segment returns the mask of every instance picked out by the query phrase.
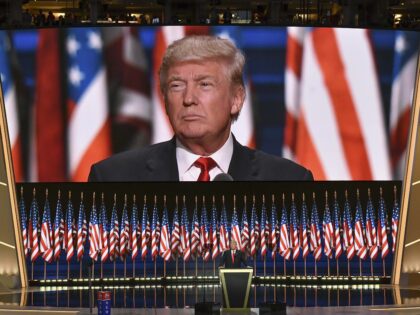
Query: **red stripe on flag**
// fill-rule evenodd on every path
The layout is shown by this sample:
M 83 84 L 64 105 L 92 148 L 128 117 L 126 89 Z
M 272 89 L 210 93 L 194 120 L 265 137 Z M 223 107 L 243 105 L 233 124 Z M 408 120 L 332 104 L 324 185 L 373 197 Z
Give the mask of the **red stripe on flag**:
M 287 38 L 287 47 L 286 62 L 287 68 L 291 70 L 297 78 L 301 78 L 302 61 L 302 57 L 303 51 L 302 46 L 294 37 L 289 35 Z
M 361 180 L 365 180 L 372 179 L 372 174 L 370 169 L 368 156 L 364 139 L 350 89 L 346 79 L 345 70 L 340 54 L 337 42 L 334 33 L 334 29 L 326 29 L 313 30 L 313 44 L 316 55 L 323 74 L 326 89 L 327 89 L 331 98 L 334 112 L 336 117 L 339 134 L 341 138 L 345 155 L 352 177 Z
M 298 126 L 298 130 L 296 142 L 296 156 L 299 163 L 310 169 L 313 174 L 315 180 L 327 180 L 326 175 L 324 171 L 316 149 L 307 128 L 305 118 L 303 114 L 301 114 L 299 119 Z
M 62 107 L 60 105 L 62 101 L 60 84 L 61 80 L 60 72 L 59 37 L 59 29 L 44 29 L 39 31 L 39 41 L 36 60 L 37 64 L 36 87 L 35 97 L 36 125 L 36 145 L 37 157 L 38 181 L 66 181 L 66 176 L 65 172 L 66 168 L 64 132 Z
M 15 177 L 15 181 L 19 181 L 17 182 L 23 181 L 24 177 L 23 170 L 22 158 L 21 141 L 20 136 L 19 135 L 12 148 L 12 156 L 14 175 Z
M 105 123 L 92 142 L 80 160 L 80 163 L 73 173 L 72 180 L 75 181 L 86 181 L 92 164 L 101 160 L 105 157 L 111 155 L 110 148 L 109 138 L 110 130 L 110 123 L 108 119 Z

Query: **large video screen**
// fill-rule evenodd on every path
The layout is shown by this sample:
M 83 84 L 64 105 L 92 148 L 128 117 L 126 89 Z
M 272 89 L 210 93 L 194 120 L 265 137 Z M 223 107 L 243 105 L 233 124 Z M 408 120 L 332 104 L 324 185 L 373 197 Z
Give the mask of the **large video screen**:
M 243 52 L 245 59 L 243 80 L 246 94 L 238 119 L 232 123 L 232 134 L 240 144 L 277 157 L 268 161 L 287 158 L 311 171 L 315 180 L 389 180 L 402 178 L 415 80 L 420 33 L 404 31 L 326 28 L 231 26 L 200 27 L 180 26 L 143 27 L 85 27 L 0 31 L 0 71 L 16 180 L 20 182 L 73 181 L 87 181 L 93 164 L 122 152 L 150 152 L 150 145 L 173 139 L 174 133 L 165 105 L 159 82 L 158 72 L 167 47 L 176 40 L 193 34 L 212 35 L 231 40 Z M 261 176 L 250 180 L 275 180 L 275 177 Z M 182 179 L 182 173 L 167 180 Z M 119 173 L 118 164 L 111 172 Z M 132 172 L 141 171 L 133 165 Z M 155 179 L 165 181 L 165 176 Z

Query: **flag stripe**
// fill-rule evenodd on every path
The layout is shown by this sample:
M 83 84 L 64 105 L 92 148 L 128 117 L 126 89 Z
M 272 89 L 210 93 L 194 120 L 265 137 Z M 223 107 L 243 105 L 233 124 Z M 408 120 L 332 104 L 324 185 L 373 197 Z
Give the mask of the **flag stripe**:
M 332 108 L 338 127 L 338 133 L 343 147 L 345 159 L 347 163 L 352 178 L 363 179 L 372 179 L 366 147 L 360 124 L 355 110 L 355 106 L 352 92 L 349 87 L 345 69 L 333 29 L 321 29 L 313 32 L 313 47 L 322 71 L 323 79 L 331 101 Z M 347 139 L 352 139 L 352 141 L 347 141 Z

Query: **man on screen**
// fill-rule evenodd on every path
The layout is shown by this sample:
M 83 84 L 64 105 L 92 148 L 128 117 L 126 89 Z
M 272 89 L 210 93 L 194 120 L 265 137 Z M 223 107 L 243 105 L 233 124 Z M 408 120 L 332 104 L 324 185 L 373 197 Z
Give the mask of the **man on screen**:
M 167 48 L 159 72 L 160 87 L 164 100 L 167 115 L 175 134 L 171 140 L 139 149 L 121 153 L 93 165 L 89 177 L 91 181 L 208 181 L 223 173 L 229 174 L 228 178 L 245 181 L 262 180 L 313 180 L 312 172 L 291 161 L 247 148 L 238 143 L 231 132 L 231 126 L 240 114 L 245 98 L 245 90 L 243 78 L 244 55 L 231 41 L 212 36 L 190 36 L 176 41 Z
M 219 265 L 220 267 L 231 268 L 236 268 L 247 267 L 245 256 L 245 255 L 241 250 L 237 249 L 237 242 L 233 239 L 231 239 L 230 245 L 230 249 L 223 252 Z

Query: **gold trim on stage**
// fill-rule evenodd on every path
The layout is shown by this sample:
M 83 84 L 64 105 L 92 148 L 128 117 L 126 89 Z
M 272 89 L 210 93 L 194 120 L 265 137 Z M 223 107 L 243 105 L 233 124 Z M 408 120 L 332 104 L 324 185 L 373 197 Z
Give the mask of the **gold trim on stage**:
M 12 246 L 14 244 L 9 244 L 11 239 L 13 239 L 15 243 L 16 249 L 15 251 L 17 259 L 13 258 L 14 262 L 13 266 L 4 266 L 4 259 L 2 267 L 9 270 L 18 265 L 18 270 L 20 283 L 20 287 L 27 287 L 28 283 L 22 238 L 20 224 L 20 217 L 18 209 L 15 187 L 15 181 L 13 169 L 13 165 L 7 123 L 2 87 L 0 86 L 0 136 L 1 146 L 0 151 L 2 154 L 0 157 L 0 166 L 2 169 L 4 164 L 4 170 L 0 170 L 0 174 L 5 174 L 5 178 L 1 178 L 3 186 L 7 187 L 8 203 L 6 199 L 2 201 L 2 207 L 7 207 L 10 209 L 2 209 L 2 218 L 3 224 L 10 224 L 13 228 L 13 235 L 7 234 L 7 238 L 8 242 L 3 242 Z M 11 217 L 5 213 L 10 212 Z M 0 249 L 0 254 L 4 254 L 3 253 Z M 2 234 L 3 241 L 5 240 L 3 235 Z
M 414 260 L 420 261 L 420 251 L 415 249 L 410 246 L 417 243 L 416 239 L 420 239 L 420 235 L 410 235 L 415 233 L 418 229 L 418 221 L 420 218 L 420 213 L 416 214 L 417 205 L 413 201 L 414 193 L 410 193 L 414 189 L 416 189 L 419 178 L 416 178 L 415 169 L 420 167 L 420 157 L 417 164 L 415 160 L 416 150 L 420 150 L 420 136 L 419 138 L 420 127 L 418 129 L 420 113 L 420 61 L 420 55 L 419 54 L 417 65 L 416 80 L 411 119 L 411 124 L 407 149 L 406 159 L 405 174 L 402 187 L 402 193 L 399 224 L 398 222 L 397 242 L 394 259 L 392 276 L 391 281 L 392 284 L 400 284 L 402 280 L 401 277 L 404 272 L 409 270 L 410 274 L 407 273 L 407 276 L 418 272 L 419 266 L 414 264 Z M 407 258 L 410 251 L 410 259 Z M 418 282 L 420 278 L 414 281 Z

